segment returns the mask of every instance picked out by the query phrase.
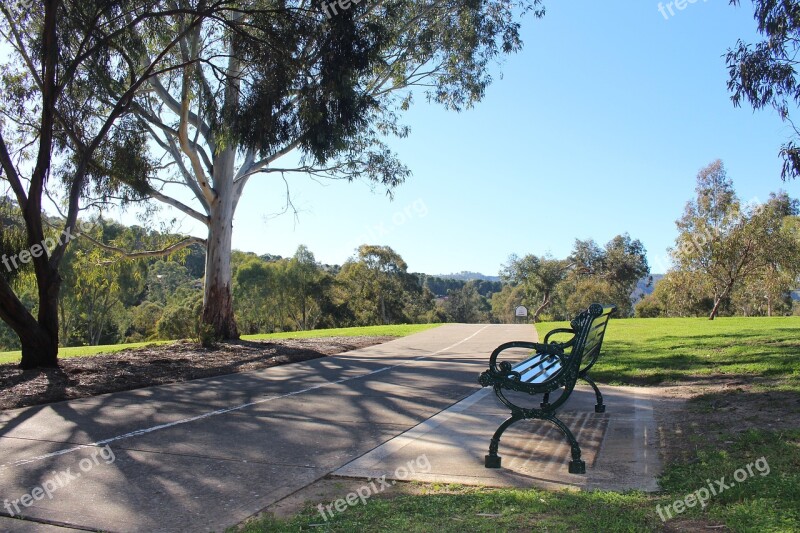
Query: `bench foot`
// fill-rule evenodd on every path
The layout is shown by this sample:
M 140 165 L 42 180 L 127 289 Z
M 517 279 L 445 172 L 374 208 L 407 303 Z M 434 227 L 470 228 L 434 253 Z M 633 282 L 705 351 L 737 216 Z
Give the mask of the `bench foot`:
M 497 456 L 501 436 L 508 427 L 519 420 L 525 418 L 519 414 L 513 414 L 510 418 L 503 422 L 498 428 L 490 441 L 489 454 L 485 456 L 485 468 L 501 468 L 501 457 Z
M 586 466 L 583 460 L 578 459 L 576 460 L 570 461 L 569 466 L 569 473 L 574 474 L 586 474 Z
M 589 383 L 594 390 L 596 397 L 597 403 L 595 407 L 595 413 L 601 413 L 605 412 L 605 406 L 603 402 L 603 397 L 599 389 L 594 381 L 587 375 L 584 375 L 579 377 L 588 383 Z
M 485 455 L 485 468 L 501 468 L 501 457 L 494 455 Z

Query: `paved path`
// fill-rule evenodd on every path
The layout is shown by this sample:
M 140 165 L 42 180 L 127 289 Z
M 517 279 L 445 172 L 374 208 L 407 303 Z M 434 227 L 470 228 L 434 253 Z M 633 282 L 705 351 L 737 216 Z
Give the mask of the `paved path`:
M 531 326 L 449 325 L 377 346 L 332 357 L 257 371 L 107 395 L 0 413 L 0 498 L 10 505 L 0 513 L 21 515 L 29 520 L 79 529 L 114 531 L 219 531 L 238 522 L 372 450 L 477 391 L 476 377 L 494 346 L 508 340 L 535 340 Z M 30 522 L 0 517 L 2 531 L 35 531 Z

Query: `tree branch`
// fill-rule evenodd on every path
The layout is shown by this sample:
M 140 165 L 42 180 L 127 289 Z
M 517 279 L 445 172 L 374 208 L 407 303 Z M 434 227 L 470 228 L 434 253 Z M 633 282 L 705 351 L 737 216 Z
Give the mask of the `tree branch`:
M 154 189 L 152 189 L 147 193 L 154 198 L 181 211 L 187 215 L 201 222 L 207 226 L 210 224 L 210 220 L 208 216 L 202 214 L 187 205 L 160 192 Z
M 94 244 L 102 249 L 122 256 L 126 259 L 138 259 L 152 257 L 158 257 L 167 256 L 194 244 L 201 244 L 206 247 L 207 240 L 196 237 L 188 237 L 185 239 L 160 250 L 151 250 L 147 251 L 131 252 L 118 247 L 108 245 L 99 241 L 84 233 L 81 235 Z M 116 261 L 106 261 L 100 264 L 112 264 Z

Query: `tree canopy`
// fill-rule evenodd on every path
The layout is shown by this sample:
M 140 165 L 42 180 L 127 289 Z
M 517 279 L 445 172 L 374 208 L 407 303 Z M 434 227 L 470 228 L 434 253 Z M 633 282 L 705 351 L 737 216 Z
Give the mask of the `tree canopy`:
M 728 87 L 733 105 L 738 106 L 747 101 L 756 110 L 772 106 L 795 133 L 780 147 L 780 155 L 783 160 L 782 178 L 786 179 L 800 177 L 800 147 L 797 143 L 800 134 L 790 115 L 800 102 L 800 87 L 796 58 L 800 48 L 800 6 L 796 1 L 778 0 L 754 0 L 754 16 L 758 31 L 765 39 L 754 44 L 738 40 L 735 46 L 727 51 L 726 60 L 729 73 Z M 740 0 L 729 0 L 732 5 L 739 5 Z

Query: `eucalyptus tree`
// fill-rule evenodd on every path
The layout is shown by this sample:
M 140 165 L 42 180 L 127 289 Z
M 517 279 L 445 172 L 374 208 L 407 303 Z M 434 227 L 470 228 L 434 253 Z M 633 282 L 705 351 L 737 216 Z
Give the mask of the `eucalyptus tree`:
M 149 32 L 125 59 L 131 65 L 149 65 L 173 33 L 181 33 L 180 45 L 164 57 L 175 68 L 149 80 L 147 88 L 137 92 L 132 103 L 140 131 L 147 131 L 154 159 L 167 158 L 170 168 L 148 179 L 141 191 L 205 225 L 207 246 L 203 322 L 212 325 L 219 338 L 238 337 L 232 302 L 230 257 L 234 215 L 247 184 L 256 179 L 270 178 L 287 181 L 296 175 L 352 181 L 363 180 L 391 191 L 411 173 L 387 146 L 387 137 L 405 137 L 410 131 L 400 121 L 401 113 L 410 107 L 415 87 L 429 100 L 454 111 L 468 108 L 481 100 L 492 77 L 491 68 L 500 56 L 520 50 L 519 19 L 526 12 L 543 17 L 542 0 L 395 0 L 356 3 L 330 17 L 320 0 L 253 0 L 236 3 L 238 9 L 190 27 L 191 18 L 181 13 L 171 19 L 171 33 Z M 105 86 L 110 99 L 120 98 L 114 83 Z M 168 4 L 182 6 L 188 0 L 174 0 Z M 120 175 L 119 179 L 127 184 L 130 177 Z
M 20 338 L 23 368 L 56 365 L 59 341 L 58 298 L 62 280 L 58 269 L 70 241 L 79 233 L 78 220 L 84 195 L 95 194 L 100 200 L 112 197 L 118 190 L 114 176 L 124 175 L 133 177 L 124 193 L 129 200 L 146 191 L 145 176 L 154 170 L 145 150 L 146 139 L 126 116 L 133 97 L 149 77 L 164 72 L 162 58 L 181 42 L 182 32 L 189 32 L 205 17 L 222 15 L 226 2 L 200 3 L 196 6 L 165 6 L 150 0 L 131 2 L 100 0 L 46 0 L 42 2 L 0 3 L 0 36 L 4 52 L 0 65 L 0 166 L 7 193 L 14 195 L 24 227 L 25 247 L 15 251 L 23 266 L 30 265 L 36 278 L 38 297 L 36 318 L 15 292 L 7 275 L 0 276 L 0 317 Z M 139 35 L 146 23 L 149 31 L 158 26 L 170 36 L 161 42 L 162 49 L 148 64 L 125 63 L 126 52 L 142 44 Z M 48 196 L 64 216 L 58 227 L 50 227 L 42 209 Z M 179 32 L 163 26 L 165 16 L 184 16 L 188 21 Z M 114 85 L 116 94 L 111 98 L 98 88 Z
M 536 322 L 543 311 L 551 305 L 557 288 L 566 278 L 569 272 L 574 266 L 574 261 L 556 259 L 549 255 L 538 256 L 528 255 L 520 258 L 513 254 L 501 272 L 501 276 L 505 282 L 522 287 L 524 292 L 526 303 L 535 307 L 531 321 Z
M 612 303 L 617 306 L 617 315 L 623 317 L 630 316 L 632 312 L 632 295 L 639 281 L 648 276 L 650 270 L 646 257 L 646 250 L 640 240 L 633 239 L 627 232 L 614 237 L 602 247 L 592 239 L 584 240 L 576 239 L 569 260 L 573 267 L 569 272 L 565 281 L 559 288 L 558 298 L 566 304 L 565 311 L 569 314 L 577 313 L 593 302 Z
M 290 290 L 290 305 L 288 310 L 299 330 L 312 329 L 319 320 L 321 312 L 321 303 L 325 284 L 330 278 L 320 269 L 312 252 L 304 245 L 299 245 L 292 259 L 288 263 L 286 280 Z
M 793 225 L 787 223 L 787 218 L 793 218 L 797 210 L 794 202 L 784 194 L 774 195 L 764 204 L 742 205 L 737 198 L 732 183 L 720 161 L 716 161 L 700 171 L 697 178 L 696 199 L 687 203 L 683 217 L 676 222 L 680 233 L 671 254 L 678 268 L 702 278 L 712 291 L 713 304 L 708 319 L 713 320 L 719 313 L 722 305 L 741 284 L 763 275 L 769 269 L 791 273 L 797 271 L 798 251 L 796 232 Z
M 443 304 L 443 309 L 446 315 L 448 322 L 463 323 L 480 323 L 488 321 L 488 315 L 491 308 L 488 300 L 480 295 L 475 282 L 477 280 L 471 280 L 465 284 L 462 288 L 449 290 L 447 297 Z
M 407 264 L 398 253 L 388 246 L 363 245 L 358 248 L 357 256 L 345 262 L 338 276 L 343 299 L 351 309 L 359 326 L 378 325 L 408 322 L 406 308 L 411 298 L 409 293 L 423 293 L 416 277 L 408 273 Z
M 728 87 L 733 104 L 738 107 L 746 100 L 756 110 L 771 107 L 775 109 L 779 115 L 793 130 L 793 134 L 779 150 L 783 160 L 782 179 L 800 177 L 800 147 L 798 143 L 800 132 L 790 116 L 800 103 L 800 79 L 797 63 L 797 55 L 800 50 L 800 6 L 796 0 L 753 0 L 757 30 L 765 39 L 753 44 L 740 40 L 727 52 L 726 59 L 729 75 Z M 730 4 L 738 5 L 740 0 L 730 0 Z
M 625 233 L 612 238 L 605 246 L 603 262 L 605 267 L 603 278 L 609 285 L 611 289 L 612 302 L 616 304 L 618 316 L 629 316 L 633 314 L 632 295 L 639 281 L 648 278 L 650 271 L 646 256 L 646 249 L 640 240 L 631 238 L 629 234 Z M 653 279 L 649 278 L 647 284 L 651 283 Z

